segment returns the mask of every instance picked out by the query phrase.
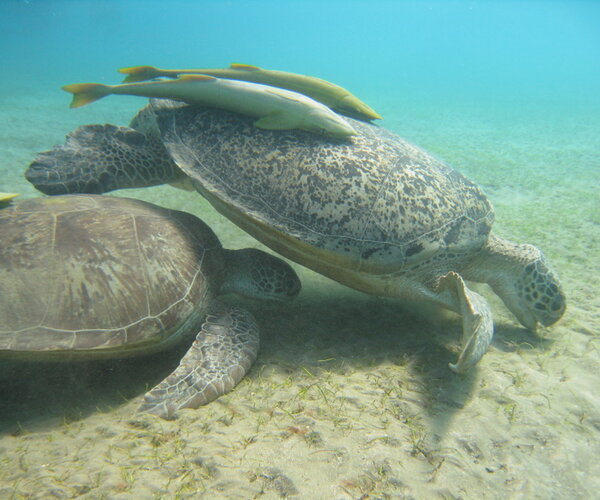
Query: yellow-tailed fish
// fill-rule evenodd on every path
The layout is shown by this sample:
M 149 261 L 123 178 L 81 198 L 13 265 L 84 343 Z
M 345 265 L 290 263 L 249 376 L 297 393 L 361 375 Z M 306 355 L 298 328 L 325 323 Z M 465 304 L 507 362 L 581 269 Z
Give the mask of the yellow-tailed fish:
M 0 203 L 7 203 L 19 195 L 18 193 L 10 193 L 0 192 Z
M 217 78 L 205 75 L 184 75 L 177 79 L 117 85 L 108 85 L 89 83 L 66 85 L 62 89 L 73 94 L 72 108 L 79 107 L 111 94 L 129 95 L 180 100 L 192 104 L 198 104 L 222 109 L 260 118 L 253 124 L 260 128 L 277 130 L 284 129 L 299 129 L 341 138 L 356 134 L 355 130 L 344 119 L 322 104 L 308 97 L 292 91 L 254 83 Z
M 175 78 L 183 74 L 203 74 L 220 78 L 247 81 L 269 85 L 294 91 L 310 97 L 326 105 L 339 113 L 362 120 L 382 119 L 379 114 L 358 98 L 342 87 L 319 78 L 274 70 L 266 70 L 255 66 L 233 63 L 229 68 L 219 69 L 161 69 L 151 66 L 141 66 L 122 68 L 117 71 L 129 75 L 124 79 L 124 83 L 130 83 L 148 80 L 159 77 Z

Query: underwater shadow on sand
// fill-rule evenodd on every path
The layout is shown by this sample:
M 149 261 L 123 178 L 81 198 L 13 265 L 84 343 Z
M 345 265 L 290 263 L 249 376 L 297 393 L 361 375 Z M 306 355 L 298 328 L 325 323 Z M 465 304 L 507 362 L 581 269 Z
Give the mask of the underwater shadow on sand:
M 299 380 L 309 372 L 318 378 L 326 372 L 342 379 L 348 374 L 377 372 L 384 363 L 398 367 L 400 377 L 418 381 L 425 414 L 436 415 L 435 433 L 442 435 L 451 422 L 454 414 L 461 411 L 473 395 L 478 367 L 466 374 L 457 375 L 448 368 L 448 364 L 456 359 L 461 332 L 461 323 L 458 317 L 435 307 L 421 304 L 403 303 L 362 294 L 336 286 L 335 294 L 312 287 L 292 303 L 280 305 L 266 305 L 248 300 L 230 300 L 250 310 L 258 320 L 261 332 L 261 346 L 257 362 L 247 376 L 252 380 L 259 378 L 265 367 L 284 373 L 293 380 Z M 64 422 L 79 420 L 95 413 L 109 411 L 140 396 L 174 370 L 191 340 L 166 352 L 131 359 L 60 363 L 0 361 L 0 433 L 19 434 L 21 430 L 39 426 L 51 428 Z M 504 351 L 520 349 L 545 349 L 550 341 L 516 326 L 501 323 L 497 326 L 493 346 Z
M 109 411 L 143 394 L 175 368 L 181 356 L 180 352 L 186 346 L 179 346 L 175 349 L 138 358 L 91 361 L 57 362 L 0 361 L 0 434 L 9 434 L 18 435 L 22 430 L 43 429 L 51 428 L 64 423 L 80 420 L 95 413 Z

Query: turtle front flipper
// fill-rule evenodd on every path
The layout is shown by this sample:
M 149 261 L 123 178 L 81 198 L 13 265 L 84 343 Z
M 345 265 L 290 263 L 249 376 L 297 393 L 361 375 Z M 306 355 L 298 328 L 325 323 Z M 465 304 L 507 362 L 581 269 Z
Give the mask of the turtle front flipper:
M 438 292 L 448 291 L 454 296 L 458 304 L 459 312 L 463 319 L 462 349 L 457 362 L 448 364 L 452 370 L 458 373 L 463 373 L 476 364 L 487 351 L 493 336 L 493 321 L 490 307 L 486 299 L 468 288 L 460 275 L 454 272 L 450 272 L 440 279 L 438 286 Z
M 176 418 L 176 411 L 183 408 L 195 408 L 208 403 L 233 389 L 245 375 L 256 358 L 259 346 L 259 334 L 256 322 L 250 313 L 237 307 L 228 306 L 218 303 L 209 314 L 195 340 L 175 371 L 145 395 L 143 404 L 137 410 L 151 413 L 166 419 Z
M 176 165 L 172 162 L 161 141 L 152 136 L 127 127 L 108 125 L 88 125 L 80 127 L 68 135 L 64 145 L 57 145 L 51 150 L 39 153 L 26 171 L 25 176 L 40 192 L 51 195 L 81 193 L 99 194 L 117 189 L 157 185 L 174 181 L 183 175 Z

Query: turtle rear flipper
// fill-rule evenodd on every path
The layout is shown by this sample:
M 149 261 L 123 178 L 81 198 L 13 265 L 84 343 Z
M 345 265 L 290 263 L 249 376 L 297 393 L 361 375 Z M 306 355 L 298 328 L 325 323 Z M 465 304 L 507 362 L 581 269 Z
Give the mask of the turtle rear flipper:
M 174 181 L 183 175 L 170 158 L 161 142 L 134 129 L 107 124 L 81 126 L 68 135 L 64 145 L 57 145 L 53 149 L 38 154 L 25 173 L 27 180 L 43 193 L 53 195 L 79 193 L 99 194 L 117 189 L 150 186 Z
M 191 347 L 182 359 L 177 369 L 144 396 L 144 401 L 138 410 L 169 419 L 176 418 L 176 411 L 183 408 L 197 408 L 232 390 L 244 376 L 255 360 L 258 352 L 259 342 L 258 327 L 252 315 L 243 309 L 220 304 L 208 316 Z

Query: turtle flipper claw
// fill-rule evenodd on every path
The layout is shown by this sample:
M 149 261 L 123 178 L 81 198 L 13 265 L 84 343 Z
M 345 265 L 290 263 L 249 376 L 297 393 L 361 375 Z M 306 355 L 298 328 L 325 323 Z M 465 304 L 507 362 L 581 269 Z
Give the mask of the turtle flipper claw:
M 177 418 L 177 410 L 184 408 L 196 408 L 207 403 L 232 390 L 244 376 L 255 360 L 258 352 L 259 342 L 258 326 L 250 313 L 242 309 L 219 304 L 208 316 L 195 340 L 175 371 L 146 394 L 143 402 L 138 411 L 148 412 L 167 419 Z
M 452 291 L 457 300 L 463 321 L 462 349 L 456 364 L 449 363 L 449 368 L 458 373 L 464 373 L 476 364 L 489 348 L 493 335 L 493 320 L 491 310 L 486 299 L 468 288 L 460 275 L 454 272 L 450 272 L 441 278 L 439 286 L 441 291 L 445 288 Z

